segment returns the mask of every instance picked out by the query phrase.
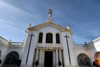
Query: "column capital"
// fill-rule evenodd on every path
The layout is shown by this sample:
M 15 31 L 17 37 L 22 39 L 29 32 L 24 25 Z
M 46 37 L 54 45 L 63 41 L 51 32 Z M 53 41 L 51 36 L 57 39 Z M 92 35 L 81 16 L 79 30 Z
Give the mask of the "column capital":
M 39 50 L 39 48 L 35 48 L 38 50 Z
M 61 50 L 60 48 L 59 50 Z
M 56 50 L 58 50 L 57 48 Z

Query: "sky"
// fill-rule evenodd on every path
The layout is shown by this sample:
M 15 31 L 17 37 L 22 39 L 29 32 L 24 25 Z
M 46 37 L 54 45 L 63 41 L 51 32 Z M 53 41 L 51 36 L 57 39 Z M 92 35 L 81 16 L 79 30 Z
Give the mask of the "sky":
M 33 24 L 31 25 L 33 26 L 46 22 L 48 15 L 48 9 L 52 9 L 52 16 L 53 22 L 60 25 L 64 27 L 68 27 L 66 26 L 69 25 L 73 34 L 73 40 L 75 43 L 76 44 L 84 44 L 84 42 L 88 42 L 87 43 L 99 37 L 100 37 L 100 0 L 0 0 L 0 36 L 1 36 L 8 40 L 12 39 L 12 42 L 22 42 L 24 40 L 25 36 L 25 31 L 26 31 L 29 24 Z

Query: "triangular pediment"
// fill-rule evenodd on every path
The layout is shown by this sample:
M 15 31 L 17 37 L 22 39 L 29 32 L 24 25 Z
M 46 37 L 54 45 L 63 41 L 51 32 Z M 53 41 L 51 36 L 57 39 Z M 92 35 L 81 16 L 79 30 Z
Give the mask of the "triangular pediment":
M 40 24 L 29 28 L 27 29 L 31 31 L 32 30 L 36 30 L 47 27 L 48 26 L 50 26 L 62 31 L 62 30 L 65 31 L 69 31 L 70 33 L 70 30 L 66 28 L 59 25 L 52 22 L 47 22 Z

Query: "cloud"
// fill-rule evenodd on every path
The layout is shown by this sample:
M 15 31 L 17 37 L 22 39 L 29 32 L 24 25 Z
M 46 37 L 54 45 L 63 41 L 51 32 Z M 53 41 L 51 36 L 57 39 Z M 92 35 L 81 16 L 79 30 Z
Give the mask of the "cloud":
M 18 15 L 16 16 L 18 17 L 25 18 L 29 17 L 33 19 L 38 22 L 39 22 L 44 18 L 38 14 L 35 10 L 30 8 L 30 7 L 25 6 L 24 9 L 21 9 L 10 4 L 6 3 L 2 1 L 0 1 L 0 8 L 3 9 L 2 13 L 3 11 L 8 10 L 10 14 L 12 11 L 12 14 Z M 31 11 L 32 12 L 27 12 L 29 11 Z M 4 9 L 5 9 L 6 10 L 4 10 Z M 8 13 L 8 12 L 7 11 L 7 13 Z M 12 16 L 13 15 L 11 15 L 11 16 Z M 28 11 L 27 11 L 27 10 L 28 10 Z
M 24 31 L 14 26 L 16 25 L 17 27 L 18 24 L 8 21 L 0 19 L 0 28 L 2 31 L 7 29 L 11 29 L 10 30 L 9 32 L 15 30 L 17 32 L 22 32 Z
M 22 13 L 29 15 L 31 15 L 31 14 L 25 11 L 13 6 L 9 4 L 2 1 L 0 1 L 0 5 L 1 7 L 0 8 L 6 8 L 10 10 L 13 10 L 17 12 Z

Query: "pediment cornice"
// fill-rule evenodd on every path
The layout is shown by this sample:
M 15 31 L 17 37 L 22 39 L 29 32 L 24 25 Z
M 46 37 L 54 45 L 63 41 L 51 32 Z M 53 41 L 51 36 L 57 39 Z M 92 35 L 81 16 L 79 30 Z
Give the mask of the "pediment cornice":
M 52 22 L 46 22 L 41 24 L 28 28 L 28 30 L 36 29 L 44 26 L 45 27 L 47 25 L 51 25 L 62 29 L 66 31 L 70 31 L 70 30 L 66 28 L 59 25 Z
M 49 26 L 59 30 L 62 32 L 70 32 L 71 36 L 73 33 L 71 33 L 71 30 L 61 26 L 52 22 L 46 22 L 32 27 L 29 27 L 27 31 L 25 31 L 26 33 L 30 31 L 38 31 L 38 30 L 46 27 Z

